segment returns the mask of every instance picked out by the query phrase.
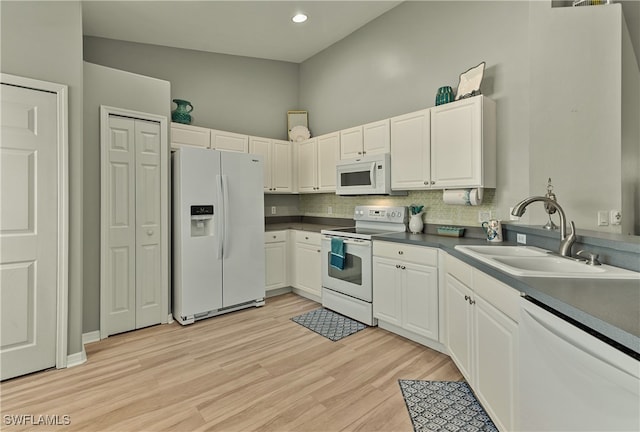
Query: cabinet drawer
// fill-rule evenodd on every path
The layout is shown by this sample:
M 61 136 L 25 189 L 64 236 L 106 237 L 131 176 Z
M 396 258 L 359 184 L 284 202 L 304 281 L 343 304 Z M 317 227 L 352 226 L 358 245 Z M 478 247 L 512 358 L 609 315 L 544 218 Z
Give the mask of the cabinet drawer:
M 515 289 L 493 278 L 478 270 L 473 269 L 473 291 L 517 323 L 519 320 L 519 292 Z
M 374 241 L 373 244 L 373 255 L 396 260 L 400 260 L 424 265 L 437 266 L 438 259 L 438 255 L 437 249 L 423 246 L 416 246 L 399 243 Z
M 472 267 L 459 260 L 458 259 L 447 254 L 445 262 L 445 269 L 448 274 L 450 274 L 468 287 L 472 287 Z
M 270 231 L 264 233 L 264 239 L 265 243 L 270 243 L 285 242 L 287 239 L 287 231 Z
M 302 243 L 317 246 L 321 246 L 321 234 L 313 232 L 305 231 L 296 231 L 296 236 L 295 238 L 297 243 Z

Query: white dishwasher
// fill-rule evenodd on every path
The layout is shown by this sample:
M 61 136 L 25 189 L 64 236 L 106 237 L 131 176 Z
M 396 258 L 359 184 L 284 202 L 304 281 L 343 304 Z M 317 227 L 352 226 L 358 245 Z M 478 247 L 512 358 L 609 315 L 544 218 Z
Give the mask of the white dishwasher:
M 640 431 L 640 362 L 526 299 L 521 297 L 519 332 L 520 359 L 519 386 L 519 430 L 526 431 Z

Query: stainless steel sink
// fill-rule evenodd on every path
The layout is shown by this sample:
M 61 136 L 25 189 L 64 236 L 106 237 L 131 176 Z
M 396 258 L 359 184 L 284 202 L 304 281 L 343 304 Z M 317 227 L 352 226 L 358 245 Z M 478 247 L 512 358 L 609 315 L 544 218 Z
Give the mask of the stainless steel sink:
M 584 260 L 579 260 L 554 254 L 549 251 L 533 247 L 519 246 L 500 246 L 496 245 L 476 246 L 467 246 L 457 245 L 456 249 L 485 263 L 506 272 L 517 276 L 538 277 L 585 278 L 636 279 L 640 279 L 640 273 L 635 272 L 620 268 L 607 265 L 601 265 L 595 266 L 586 264 Z

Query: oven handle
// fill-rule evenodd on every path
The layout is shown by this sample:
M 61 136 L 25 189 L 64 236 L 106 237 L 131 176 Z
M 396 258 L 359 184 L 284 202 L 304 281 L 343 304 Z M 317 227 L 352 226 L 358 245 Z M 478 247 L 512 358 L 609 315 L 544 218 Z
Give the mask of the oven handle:
M 367 244 L 371 242 L 368 240 L 358 240 L 360 241 L 343 239 L 344 244 L 350 244 L 360 246 L 367 246 Z M 323 235 L 323 239 L 329 240 L 335 236 L 329 236 L 325 235 L 324 237 Z

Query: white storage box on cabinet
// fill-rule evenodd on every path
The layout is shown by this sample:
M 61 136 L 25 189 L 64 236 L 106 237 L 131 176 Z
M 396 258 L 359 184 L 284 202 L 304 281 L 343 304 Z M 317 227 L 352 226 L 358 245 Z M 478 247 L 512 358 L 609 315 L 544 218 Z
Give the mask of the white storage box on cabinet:
M 292 165 L 292 150 L 291 143 L 287 141 L 256 137 L 250 137 L 249 142 L 249 153 L 263 155 L 265 161 L 264 166 L 264 189 L 265 193 L 288 193 L 293 192 Z
M 294 251 L 294 281 L 293 286 L 295 292 L 303 296 L 319 302 L 321 298 L 321 237 L 320 233 L 305 231 L 293 231 L 295 234 Z
M 373 248 L 373 312 L 379 326 L 426 345 L 439 341 L 438 294 L 438 249 L 390 242 L 374 241 Z
M 327 134 L 304 141 L 297 144 L 297 151 L 298 191 L 301 193 L 309 193 L 336 192 L 336 163 L 339 159 L 340 153 L 340 135 L 338 131 L 334 133 Z
M 237 152 L 248 153 L 248 149 L 249 137 L 246 135 L 218 130 L 211 129 L 210 147 L 217 150 L 228 151 L 233 151 Z
M 288 231 L 285 230 L 281 231 L 273 231 L 265 232 L 264 236 L 265 244 L 265 289 L 268 295 L 270 291 L 289 286 L 288 279 L 288 250 L 287 245 L 288 235 Z
M 431 187 L 442 189 L 447 188 L 476 187 L 496 188 L 496 115 L 495 102 L 481 95 L 475 97 L 460 100 L 435 107 L 430 110 L 431 116 Z
M 174 149 L 185 146 L 208 148 L 210 147 L 210 130 L 206 128 L 188 125 L 172 122 L 171 125 L 171 148 Z
M 516 430 L 517 384 L 518 366 L 518 311 L 519 293 L 514 289 L 475 269 L 448 254 L 445 261 L 446 273 L 446 309 L 447 347 L 452 358 L 470 385 L 499 430 Z
M 381 154 L 390 152 L 390 120 L 387 119 L 378 121 L 340 131 L 340 159 L 350 159 L 357 158 L 368 155 Z

